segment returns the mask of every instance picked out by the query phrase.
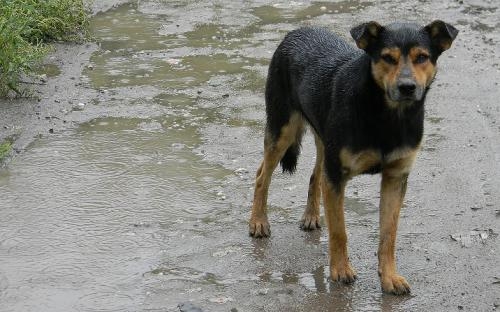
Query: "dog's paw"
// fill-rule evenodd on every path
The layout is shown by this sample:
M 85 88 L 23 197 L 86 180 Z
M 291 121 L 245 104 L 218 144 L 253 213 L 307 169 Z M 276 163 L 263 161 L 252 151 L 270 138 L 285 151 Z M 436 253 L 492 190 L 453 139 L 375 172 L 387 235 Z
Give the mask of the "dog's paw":
M 405 278 L 397 274 L 393 274 L 391 275 L 381 275 L 380 280 L 381 278 L 381 282 L 382 290 L 386 293 L 388 293 L 396 295 L 402 295 L 409 294 L 410 292 L 410 286 L 408 282 L 407 282 Z
M 256 238 L 267 237 L 269 237 L 271 233 L 270 226 L 269 222 L 265 219 L 260 219 L 262 220 L 251 220 L 249 226 L 249 235 Z
M 314 215 L 304 214 L 301 220 L 300 221 L 300 228 L 305 231 L 310 231 L 314 230 L 319 229 L 321 228 L 319 215 Z
M 347 284 L 353 283 L 357 278 L 356 272 L 353 270 L 349 263 L 345 264 L 347 265 L 339 266 L 332 266 L 330 272 L 332 281 L 338 281 Z

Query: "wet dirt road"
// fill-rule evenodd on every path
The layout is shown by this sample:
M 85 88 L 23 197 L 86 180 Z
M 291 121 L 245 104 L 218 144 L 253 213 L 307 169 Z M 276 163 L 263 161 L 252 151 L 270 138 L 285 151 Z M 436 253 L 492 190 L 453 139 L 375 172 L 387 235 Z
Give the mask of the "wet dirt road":
M 10 102 L 2 107 L 3 137 L 16 131 L 18 153 L 0 173 L 0 311 L 197 311 L 308 311 L 495 311 L 500 303 L 500 216 L 500 107 L 500 58 L 500 7 L 496 1 L 405 1 L 364 1 L 271 3 L 267 1 L 226 2 L 140 1 L 121 5 L 93 17 L 92 28 L 99 45 L 63 48 L 47 62 L 59 66 L 60 72 L 49 78 L 50 93 L 43 94 L 40 103 Z M 409 20 L 424 24 L 438 17 L 456 26 L 461 31 L 452 48 L 439 59 L 440 71 L 427 100 L 425 143 L 410 179 L 407 198 L 400 222 L 397 253 L 399 269 L 412 285 L 412 295 L 401 297 L 381 294 L 377 273 L 378 215 L 378 176 L 358 177 L 349 184 L 345 208 L 351 261 L 360 279 L 350 287 L 329 282 L 326 230 L 304 233 L 297 224 L 306 203 L 308 180 L 315 160 L 313 140 L 307 135 L 296 176 L 275 173 L 269 196 L 270 219 L 273 231 L 271 238 L 259 240 L 248 238 L 247 225 L 253 190 L 253 176 L 262 156 L 264 116 L 263 87 L 270 56 L 285 33 L 302 25 L 326 26 L 347 38 L 350 27 L 363 21 Z

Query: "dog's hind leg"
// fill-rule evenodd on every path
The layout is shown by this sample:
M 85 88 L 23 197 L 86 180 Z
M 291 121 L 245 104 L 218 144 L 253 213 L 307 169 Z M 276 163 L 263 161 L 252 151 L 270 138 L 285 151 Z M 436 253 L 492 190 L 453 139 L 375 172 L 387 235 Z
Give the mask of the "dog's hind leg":
M 270 227 L 267 215 L 267 203 L 268 191 L 272 174 L 278 163 L 285 155 L 288 149 L 300 143 L 300 139 L 304 130 L 302 116 L 297 112 L 292 114 L 288 122 L 282 127 L 278 137 L 274 138 L 270 133 L 266 131 L 266 136 L 264 142 L 264 159 L 257 171 L 253 203 L 249 225 L 249 235 L 256 237 L 266 237 L 270 235 Z
M 320 223 L 320 211 L 321 185 L 321 178 L 323 165 L 324 151 L 324 147 L 322 142 L 316 133 L 315 138 L 316 152 L 317 152 L 315 165 L 312 174 L 310 178 L 308 194 L 307 205 L 303 215 L 300 222 L 300 227 L 305 231 L 318 229 L 321 228 Z

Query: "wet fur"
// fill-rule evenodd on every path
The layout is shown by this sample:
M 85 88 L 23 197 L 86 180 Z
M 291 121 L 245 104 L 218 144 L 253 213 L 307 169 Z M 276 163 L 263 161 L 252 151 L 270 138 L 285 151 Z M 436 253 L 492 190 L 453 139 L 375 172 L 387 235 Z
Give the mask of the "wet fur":
M 357 275 L 349 263 L 343 210 L 344 192 L 348 180 L 359 174 L 382 173 L 380 212 L 379 274 L 383 291 L 397 294 L 409 293 L 409 284 L 396 271 L 394 251 L 398 219 L 406 189 L 407 179 L 421 143 L 423 134 L 425 97 L 436 72 L 436 61 L 440 54 L 450 46 L 457 33 L 456 28 L 437 20 L 425 27 L 398 23 L 384 27 L 375 22 L 365 23 L 352 29 L 351 34 L 360 49 L 352 46 L 336 35 L 322 28 L 301 28 L 288 34 L 274 53 L 269 69 L 265 95 L 267 119 L 264 147 L 264 159 L 257 172 L 253 205 L 250 221 L 250 235 L 257 237 L 270 236 L 270 227 L 267 218 L 267 194 L 272 173 L 279 161 L 284 171 L 293 173 L 296 168 L 304 126 L 309 125 L 316 137 L 317 159 L 310 181 L 307 206 L 301 221 L 301 227 L 306 230 L 319 228 L 319 199 L 322 193 L 329 232 L 331 279 L 347 282 L 353 282 Z M 417 91 L 409 95 L 402 94 L 401 84 L 409 81 Z

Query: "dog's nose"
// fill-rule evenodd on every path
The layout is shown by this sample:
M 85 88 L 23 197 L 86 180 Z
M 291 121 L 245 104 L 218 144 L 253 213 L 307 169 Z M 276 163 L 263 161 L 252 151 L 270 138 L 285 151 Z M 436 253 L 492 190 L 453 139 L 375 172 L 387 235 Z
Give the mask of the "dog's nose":
M 416 89 L 416 85 L 414 81 L 410 80 L 403 80 L 398 83 L 398 88 L 401 94 L 406 95 L 410 95 L 414 93 Z

